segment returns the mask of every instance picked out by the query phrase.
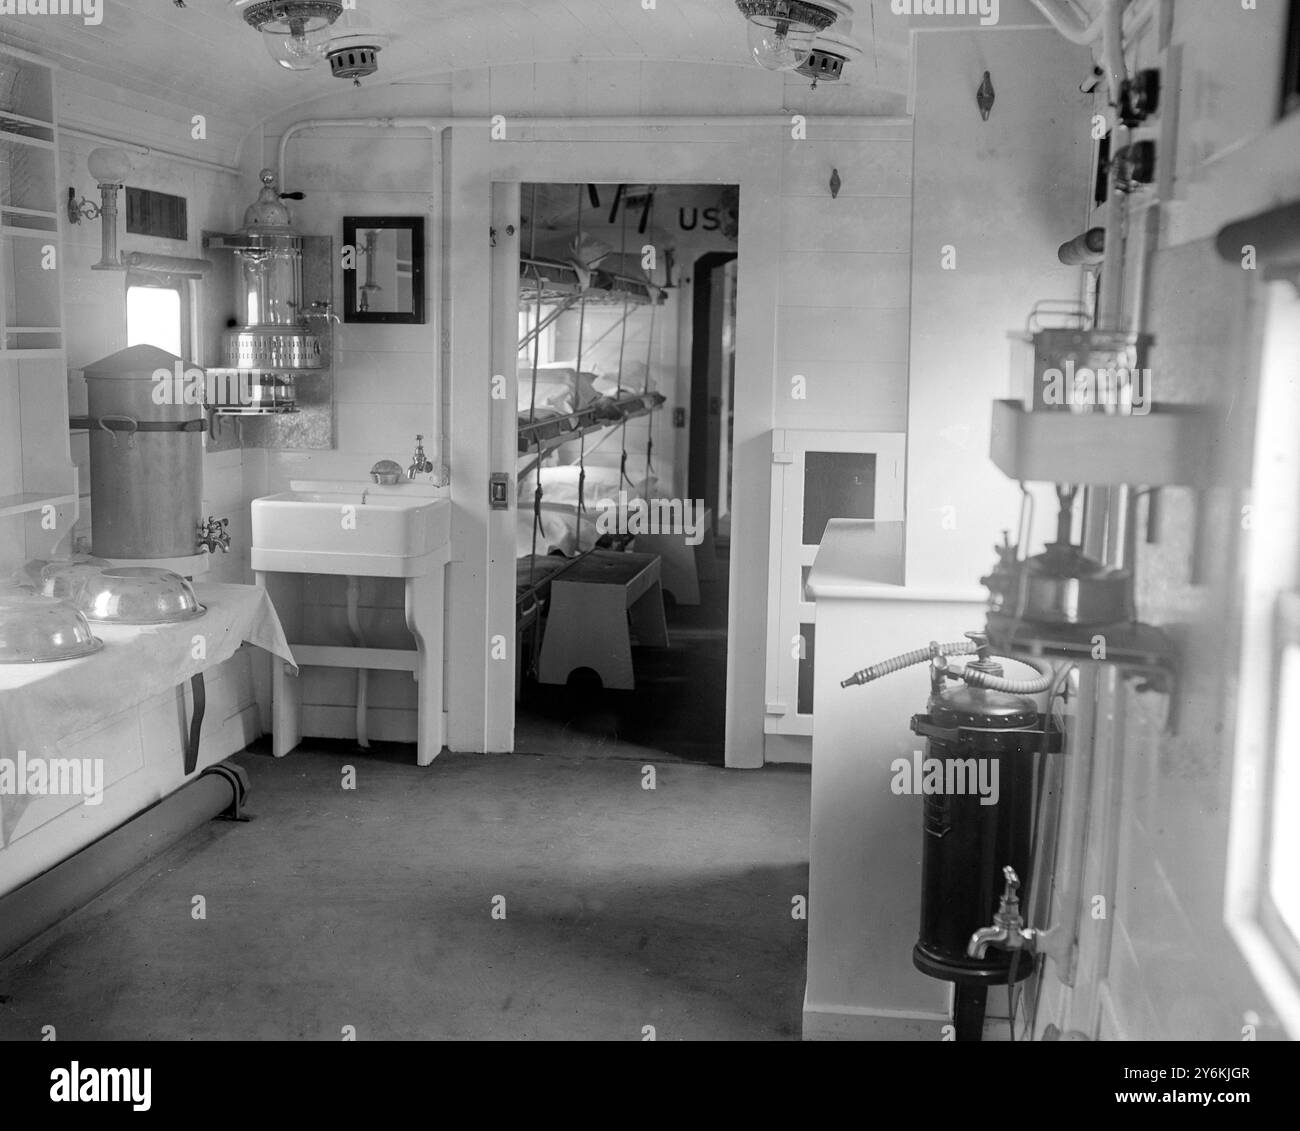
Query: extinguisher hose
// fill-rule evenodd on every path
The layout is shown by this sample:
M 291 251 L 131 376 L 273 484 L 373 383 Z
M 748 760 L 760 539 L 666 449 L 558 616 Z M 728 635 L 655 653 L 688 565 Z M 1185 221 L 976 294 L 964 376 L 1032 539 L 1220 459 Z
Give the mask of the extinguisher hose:
M 939 655 L 952 656 L 974 654 L 978 650 L 976 644 L 968 639 L 964 641 L 941 644 L 934 642 L 927 648 L 916 649 L 863 669 L 841 682 L 841 687 L 846 687 L 865 684 L 909 667 L 924 663 Z
M 929 647 L 911 651 L 863 669 L 841 682 L 842 687 L 865 684 L 909 667 L 926 662 L 940 655 L 948 657 L 978 653 L 978 647 L 972 640 L 942 644 L 932 642 Z M 959 672 L 954 672 L 970 686 L 1012 694 L 1033 695 L 1047 691 L 1054 678 L 1050 665 L 1044 661 L 1031 658 L 1016 658 L 1016 662 L 1035 668 L 1041 673 L 1037 678 L 1025 680 L 1010 679 L 968 667 Z
M 957 674 L 969 686 L 1017 695 L 1034 695 L 1047 691 L 1053 682 L 1054 676 L 1049 666 L 1042 661 L 1018 658 L 1016 662 L 1037 668 L 1041 673 L 1038 678 L 1023 680 L 1010 679 L 967 667 Z

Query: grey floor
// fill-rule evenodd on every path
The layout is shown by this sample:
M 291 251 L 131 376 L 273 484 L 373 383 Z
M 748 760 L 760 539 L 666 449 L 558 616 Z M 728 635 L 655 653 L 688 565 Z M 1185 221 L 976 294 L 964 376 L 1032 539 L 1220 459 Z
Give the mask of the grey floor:
M 791 916 L 792 898 L 807 893 L 809 776 L 796 768 L 741 772 L 669 760 L 656 764 L 656 790 L 643 790 L 643 758 L 512 755 L 444 755 L 429 769 L 417 769 L 407 748 L 384 754 L 309 751 L 278 761 L 263 755 L 240 755 L 252 778 L 251 824 L 211 823 L 0 965 L 0 1038 L 37 1040 L 49 1024 L 61 1039 L 340 1039 L 350 1025 L 359 1039 L 642 1039 L 650 1025 L 657 1039 L 793 1039 L 799 1036 L 807 926 Z M 357 789 L 341 789 L 343 766 L 357 767 Z M 196 895 L 205 897 L 206 919 L 191 915 Z

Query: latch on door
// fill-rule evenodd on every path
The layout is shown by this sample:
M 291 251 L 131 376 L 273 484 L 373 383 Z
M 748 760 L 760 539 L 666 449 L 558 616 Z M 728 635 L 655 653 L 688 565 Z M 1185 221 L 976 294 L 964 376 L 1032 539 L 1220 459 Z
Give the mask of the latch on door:
M 492 473 L 490 477 L 489 500 L 491 509 L 498 510 L 504 510 L 509 508 L 509 496 L 510 476 L 506 473 Z

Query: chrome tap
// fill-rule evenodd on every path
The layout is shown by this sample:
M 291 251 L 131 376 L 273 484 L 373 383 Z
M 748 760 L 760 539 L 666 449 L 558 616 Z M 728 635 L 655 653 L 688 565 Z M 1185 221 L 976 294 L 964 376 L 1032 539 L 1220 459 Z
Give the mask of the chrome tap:
M 223 553 L 228 553 L 231 542 L 231 538 L 228 530 L 229 518 L 218 519 L 209 515 L 206 523 L 199 523 L 198 549 L 202 552 L 215 553 L 218 548 Z
M 413 461 L 406 471 L 407 480 L 414 480 L 418 474 L 430 473 L 434 470 L 433 464 L 427 458 L 422 445 L 423 435 L 417 434 L 416 439 L 417 445 L 413 457 Z
M 1035 954 L 1038 950 L 1039 932 L 1025 927 L 1019 908 L 1018 890 L 1021 883 L 1013 867 L 1007 866 L 1003 868 L 1005 886 L 998 911 L 994 916 L 994 925 L 976 930 L 969 940 L 967 951 L 969 957 L 983 959 L 989 946 L 1008 951 L 1023 949 Z

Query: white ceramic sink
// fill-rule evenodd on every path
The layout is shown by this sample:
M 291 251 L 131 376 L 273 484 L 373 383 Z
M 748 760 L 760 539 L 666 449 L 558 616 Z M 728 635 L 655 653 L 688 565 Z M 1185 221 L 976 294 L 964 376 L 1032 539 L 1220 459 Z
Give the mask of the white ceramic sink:
M 413 578 L 424 574 L 447 557 L 443 551 L 450 539 L 450 504 L 431 484 L 406 482 L 388 486 L 359 481 L 291 481 L 292 490 L 256 499 L 251 504 L 252 526 L 251 568 L 255 571 L 289 572 Z

